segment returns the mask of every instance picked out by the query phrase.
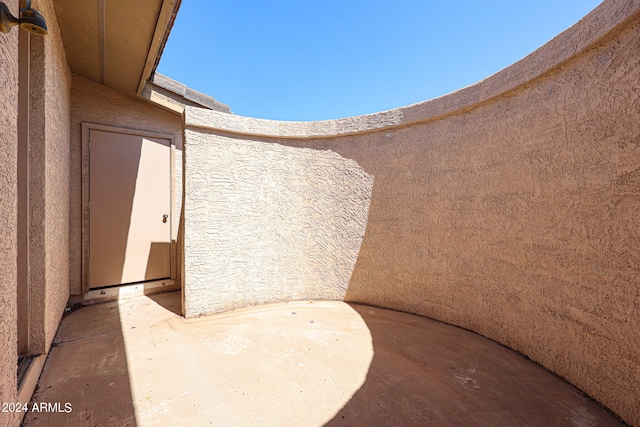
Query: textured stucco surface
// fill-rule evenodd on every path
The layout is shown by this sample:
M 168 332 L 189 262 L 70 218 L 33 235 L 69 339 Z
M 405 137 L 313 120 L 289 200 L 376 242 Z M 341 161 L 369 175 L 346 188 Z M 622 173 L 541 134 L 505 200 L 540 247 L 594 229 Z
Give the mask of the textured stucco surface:
M 29 235 L 30 330 L 31 334 L 30 341 L 31 351 L 35 354 L 46 353 L 58 327 L 68 296 L 68 212 L 70 75 L 52 3 L 48 1 L 40 1 L 37 7 L 46 16 L 49 33 L 46 37 L 31 37 L 30 59 L 31 63 L 30 80 L 31 86 L 30 99 L 29 192 L 30 216 Z
M 312 148 L 317 154 L 327 150 L 357 162 L 374 180 L 366 231 L 345 300 L 413 312 L 471 329 L 521 352 L 582 389 L 630 423 L 640 426 L 640 216 L 640 42 L 639 1 L 608 0 L 576 25 L 522 61 L 473 86 L 438 99 L 400 109 L 398 114 L 384 113 L 391 123 L 368 118 L 370 125 L 354 129 L 327 122 L 287 124 L 237 117 L 231 118 L 191 108 L 186 109 L 186 290 L 190 277 L 210 265 L 189 264 L 191 238 L 214 241 L 211 234 L 190 229 L 190 218 L 198 217 L 200 223 L 221 221 L 218 228 L 233 226 L 232 235 L 241 236 L 257 228 L 217 214 L 215 188 L 229 187 L 238 181 L 211 182 L 209 208 L 191 205 L 190 181 L 206 177 L 189 175 L 191 141 L 198 146 L 226 143 L 228 152 L 248 145 L 258 152 L 266 147 Z M 219 291 L 217 278 L 224 272 L 227 284 L 235 270 L 211 271 L 207 285 L 212 295 Z M 251 251 L 242 252 L 246 241 L 235 240 L 236 263 L 251 265 Z M 243 198 L 259 197 L 261 186 L 244 186 Z M 303 196 L 299 188 L 281 195 L 283 203 Z M 230 258 L 213 245 L 207 249 L 224 264 Z M 219 173 L 220 165 L 212 161 L 208 177 Z M 240 301 L 246 296 L 234 289 L 228 297 Z M 263 230 L 273 226 L 273 219 L 264 217 Z M 283 245 L 272 255 L 273 259 L 289 250 Z M 233 167 L 242 167 L 243 156 L 237 156 Z M 304 233 L 315 233 L 313 226 Z
M 52 1 L 38 1 L 39 10 L 47 17 L 49 33 L 47 38 L 37 38 L 44 43 L 44 62 L 35 67 L 44 65 L 44 135 L 32 134 L 32 154 L 35 149 L 40 150 L 44 157 L 44 243 L 45 247 L 44 268 L 46 276 L 44 289 L 32 285 L 32 294 L 36 300 L 41 298 L 44 303 L 44 326 L 45 348 L 43 352 L 47 352 L 56 332 L 69 296 L 68 280 L 69 226 L 69 148 L 71 77 Z M 37 295 L 41 290 L 45 295 Z
M 17 322 L 16 299 L 17 271 L 16 259 L 17 235 L 17 141 L 18 91 L 18 36 L 17 31 L 0 36 L 0 85 L 2 96 L 0 100 L 0 144 L 0 224 L 0 308 L 0 380 L 0 402 L 15 402 L 17 398 L 16 367 L 17 361 Z M 18 422 L 17 414 L 0 413 L 0 426 L 9 426 Z M 12 13 L 18 13 L 18 0 L 5 1 Z
M 70 76 L 52 3 L 45 0 L 38 2 L 38 9 L 46 16 L 49 33 L 47 37 L 31 37 L 30 61 L 31 65 L 30 79 L 31 83 L 30 115 L 29 178 L 30 220 L 29 228 L 30 350 L 32 354 L 45 353 L 51 344 L 68 298 L 68 199 Z M 2 230 L 2 313 L 3 336 L 2 361 L 2 402 L 15 402 L 17 388 L 15 375 L 17 358 L 16 337 L 17 324 L 16 313 L 16 193 L 17 101 L 18 28 L 0 38 L 2 65 L 2 92 L 6 105 L 2 106 L 2 139 L 3 143 L 1 205 L 3 221 Z M 2 413 L 2 426 L 17 423 L 18 418 L 10 419 Z M 17 2 L 10 2 L 13 12 L 17 15 Z
M 182 200 L 182 118 L 178 115 L 160 109 L 149 103 L 137 100 L 74 74 L 72 78 L 71 123 L 71 146 L 70 199 L 70 239 L 69 262 L 70 277 L 69 284 L 71 295 L 81 294 L 82 254 L 82 132 L 82 122 L 93 123 L 130 129 L 174 135 L 175 148 L 175 192 L 172 196 L 173 206 L 172 239 L 177 240 L 178 224 Z
M 45 331 L 45 306 L 47 274 L 46 269 L 46 158 L 46 115 L 45 92 L 46 79 L 45 72 L 45 40 L 41 38 L 31 37 L 30 50 L 30 94 L 29 117 L 29 175 L 28 179 L 29 215 L 29 264 L 28 268 L 29 274 L 30 344 L 32 350 L 36 353 L 44 353 L 46 348 Z
M 266 120 L 227 114 L 208 114 L 210 110 L 195 108 L 191 108 L 189 112 L 185 117 L 186 126 L 220 129 L 239 134 L 258 135 L 276 137 L 301 138 L 307 138 L 331 135 L 353 134 L 369 130 L 394 126 L 402 124 L 403 114 L 400 109 L 366 115 L 333 120 L 310 122 L 295 122 Z
M 327 300 L 343 300 L 355 264 L 366 226 L 373 177 L 364 172 L 355 161 L 343 158 L 333 152 L 290 147 L 269 143 L 250 141 L 186 130 L 185 137 L 189 144 L 185 154 L 185 263 L 185 316 L 190 317 L 268 302 L 312 299 Z

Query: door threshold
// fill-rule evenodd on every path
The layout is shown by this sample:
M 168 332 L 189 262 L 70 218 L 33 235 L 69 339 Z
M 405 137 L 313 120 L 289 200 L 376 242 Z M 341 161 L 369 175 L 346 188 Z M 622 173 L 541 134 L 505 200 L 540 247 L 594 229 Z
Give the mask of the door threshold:
M 92 290 L 82 295 L 72 295 L 69 299 L 69 305 L 73 306 L 78 304 L 83 305 L 89 305 L 106 302 L 126 299 L 141 296 L 180 290 L 180 286 L 176 284 L 173 279 L 165 279 L 161 280 L 145 282 Z

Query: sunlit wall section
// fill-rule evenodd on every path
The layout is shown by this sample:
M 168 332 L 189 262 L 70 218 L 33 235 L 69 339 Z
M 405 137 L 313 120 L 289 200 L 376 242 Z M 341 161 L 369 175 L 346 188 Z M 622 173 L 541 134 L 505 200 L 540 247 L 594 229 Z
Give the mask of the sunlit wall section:
M 185 133 L 189 143 L 185 151 L 185 278 L 185 315 L 189 317 L 264 303 L 297 300 L 343 300 L 353 271 L 366 226 L 373 178 L 362 170 L 354 160 L 345 159 L 334 152 L 289 147 L 270 142 L 255 141 L 188 129 Z
M 335 294 L 320 292 L 325 297 L 340 297 L 345 290 L 331 274 L 317 274 L 360 248 L 353 273 L 345 266 L 342 278 L 350 276 L 345 299 L 425 315 L 472 330 L 523 353 L 578 386 L 634 426 L 640 423 L 640 160 L 640 0 L 607 0 L 580 22 L 523 60 L 476 84 L 443 97 L 388 112 L 327 122 L 291 123 L 267 121 L 190 108 L 186 110 L 185 290 L 187 313 L 192 315 L 210 311 L 210 303 L 217 300 L 216 310 L 304 295 L 296 290 L 318 286 L 339 289 Z M 332 225 L 329 214 L 349 220 Z M 328 205 L 310 205 L 321 194 Z

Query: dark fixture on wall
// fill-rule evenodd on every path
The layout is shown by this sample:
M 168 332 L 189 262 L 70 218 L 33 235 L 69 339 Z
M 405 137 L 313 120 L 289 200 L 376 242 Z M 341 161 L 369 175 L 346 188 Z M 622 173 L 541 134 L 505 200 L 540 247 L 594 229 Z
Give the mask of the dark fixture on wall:
M 0 2 L 0 31 L 6 33 L 10 32 L 11 28 L 16 25 L 18 25 L 25 30 L 38 35 L 47 35 L 48 32 L 46 22 L 43 16 L 36 10 L 31 8 L 31 0 L 26 0 L 25 7 L 20 9 L 19 14 L 19 19 L 13 16 L 4 2 Z

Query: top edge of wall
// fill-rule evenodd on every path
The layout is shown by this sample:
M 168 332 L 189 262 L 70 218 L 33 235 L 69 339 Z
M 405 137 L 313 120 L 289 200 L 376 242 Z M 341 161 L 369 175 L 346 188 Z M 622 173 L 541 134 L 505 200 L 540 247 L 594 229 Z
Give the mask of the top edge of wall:
M 268 120 L 228 114 L 195 107 L 186 107 L 184 118 L 186 128 L 198 128 L 247 135 L 281 138 L 317 138 L 343 136 L 405 126 L 416 123 L 430 121 L 459 112 L 466 111 L 507 93 L 515 91 L 549 72 L 553 69 L 590 49 L 596 43 L 640 16 L 640 0 L 605 0 L 585 17 L 547 43 L 524 58 L 504 69 L 474 84 L 436 98 L 399 108 L 370 114 L 338 119 L 309 122 Z

